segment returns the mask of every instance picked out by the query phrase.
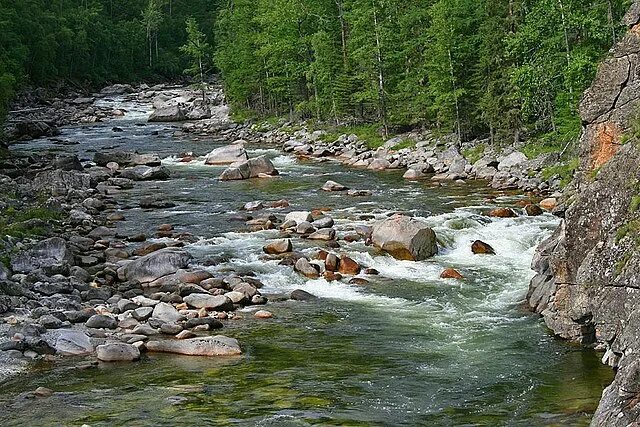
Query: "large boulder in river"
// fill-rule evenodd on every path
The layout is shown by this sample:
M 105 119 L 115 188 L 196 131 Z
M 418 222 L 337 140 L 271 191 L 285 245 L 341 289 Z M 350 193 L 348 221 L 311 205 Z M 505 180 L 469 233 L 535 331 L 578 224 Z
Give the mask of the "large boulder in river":
M 50 331 L 43 335 L 44 340 L 61 355 L 85 355 L 93 353 L 94 348 L 87 334 L 82 331 L 70 329 L 58 329 L 60 330 Z
M 96 351 L 98 360 L 109 362 L 122 361 L 132 361 L 140 359 L 140 351 L 135 345 L 119 342 L 115 343 L 109 343 L 97 346 Z
M 436 236 L 433 230 L 421 221 L 402 215 L 395 215 L 379 222 L 373 226 L 372 233 L 372 241 L 375 246 L 387 252 L 397 259 L 418 261 L 426 259 L 438 253 L 436 240 Z
M 161 163 L 159 156 L 155 154 L 140 154 L 132 152 L 117 151 L 115 152 L 99 152 L 94 155 L 93 161 L 100 166 L 106 166 L 110 163 L 116 163 L 121 167 L 142 165 L 149 166 L 159 166 Z
M 136 181 L 159 180 L 164 180 L 169 178 L 170 174 L 169 169 L 163 166 L 159 166 L 153 167 L 143 165 L 139 165 L 134 167 L 125 169 L 120 173 L 120 177 Z
M 155 110 L 151 115 L 148 120 L 150 122 L 173 122 L 184 121 L 186 120 L 186 116 L 183 110 L 178 106 L 163 106 Z
M 261 176 L 274 176 L 279 174 L 279 173 L 271 161 L 266 156 L 261 156 L 239 163 L 234 163 L 220 175 L 219 179 L 223 181 L 232 180 L 240 180 L 254 178 Z
M 54 237 L 38 243 L 30 249 L 15 256 L 11 259 L 11 269 L 17 273 L 28 273 L 41 268 L 59 269 L 73 264 L 73 255 L 69 250 L 64 239 L 58 237 Z
M 151 282 L 159 278 L 176 272 L 179 270 L 187 267 L 192 257 L 189 253 L 183 250 L 169 248 L 154 252 L 150 254 L 137 259 L 118 269 L 117 273 L 119 278 L 124 281 L 130 281 L 135 280 L 141 283 L 146 283 Z
M 149 341 L 146 346 L 148 351 L 153 352 L 165 352 L 185 355 L 202 356 L 228 356 L 241 355 L 242 353 L 240 346 L 237 340 L 224 336 L 219 335 L 217 336 L 200 337 L 191 339 L 177 340 Z
M 206 157 L 205 164 L 210 165 L 222 165 L 231 164 L 237 162 L 243 162 L 248 160 L 248 155 L 243 141 L 238 141 L 233 144 L 217 148 L 210 152 Z

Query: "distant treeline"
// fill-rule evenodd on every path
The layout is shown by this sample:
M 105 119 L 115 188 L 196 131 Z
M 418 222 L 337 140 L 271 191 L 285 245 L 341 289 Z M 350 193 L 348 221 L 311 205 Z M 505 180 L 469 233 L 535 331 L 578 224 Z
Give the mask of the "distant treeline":
M 108 82 L 129 82 L 144 79 L 174 78 L 182 75 L 188 60 L 178 49 L 187 39 L 185 23 L 188 17 L 194 17 L 206 33 L 212 34 L 216 11 L 216 0 L 0 0 L 0 119 L 17 87 L 26 84 L 45 86 L 65 80 L 98 84 Z
M 337 121 L 375 121 L 386 127 L 435 127 L 444 132 L 455 132 L 463 139 L 486 137 L 508 141 L 528 135 L 548 135 L 557 140 L 574 138 L 581 128 L 576 109 L 582 93 L 593 78 L 599 59 L 624 32 L 619 23 L 629 2 L 621 0 L 229 0 L 221 7 L 216 28 L 216 56 L 232 106 L 266 115 L 283 114 Z

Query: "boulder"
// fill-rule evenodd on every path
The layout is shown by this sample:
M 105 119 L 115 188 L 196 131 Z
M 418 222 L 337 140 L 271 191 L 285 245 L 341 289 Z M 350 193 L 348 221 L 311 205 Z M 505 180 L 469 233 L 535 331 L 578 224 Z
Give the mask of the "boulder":
M 271 242 L 263 247 L 264 252 L 268 254 L 274 255 L 279 254 L 290 252 L 292 251 L 292 244 L 290 239 L 279 239 Z
M 339 268 L 338 269 L 339 273 L 346 275 L 356 275 L 360 273 L 361 269 L 360 265 L 356 261 L 345 255 L 340 256 Z
M 244 147 L 244 142 L 240 141 L 233 144 L 217 148 L 210 152 L 206 157 L 205 164 L 210 165 L 222 165 L 231 164 L 237 162 L 243 162 L 249 159 L 246 151 Z
M 543 214 L 543 211 L 540 206 L 539 206 L 535 204 L 527 204 L 524 209 L 528 216 L 538 216 Z
M 95 314 L 88 319 L 85 323 L 85 326 L 89 328 L 100 329 L 102 328 L 107 329 L 116 329 L 118 325 L 118 321 L 113 317 L 107 315 L 101 314 Z
M 335 240 L 336 237 L 336 233 L 334 229 L 330 228 L 323 228 L 319 230 L 315 232 L 314 232 L 307 237 L 310 240 L 317 240 L 326 241 Z
M 162 106 L 154 111 L 151 115 L 148 120 L 150 122 L 175 122 L 182 121 L 186 120 L 186 116 L 183 110 L 178 106 Z
M 491 210 L 488 215 L 491 217 L 506 218 L 513 218 L 519 216 L 513 210 L 509 208 L 502 207 L 500 208 L 496 208 Z
M 556 208 L 558 204 L 558 200 L 557 199 L 552 197 L 553 198 L 548 198 L 541 201 L 539 205 L 544 209 L 548 211 L 551 211 Z
M 161 160 L 157 154 L 140 154 L 132 152 L 117 151 L 115 152 L 98 152 L 94 155 L 93 160 L 98 166 L 105 166 L 110 169 L 117 170 L 121 167 L 126 167 L 143 165 L 148 166 L 161 166 Z
M 273 314 L 270 312 L 266 310 L 259 310 L 254 313 L 254 317 L 261 319 L 266 319 L 273 318 Z
M 504 158 L 498 165 L 498 171 L 507 171 L 515 167 L 517 167 L 528 161 L 526 155 L 519 151 L 515 151 Z
M 293 291 L 292 291 L 290 295 L 290 299 L 298 301 L 310 301 L 318 299 L 318 297 L 310 293 L 303 290 L 297 289 Z
M 118 269 L 117 273 L 119 278 L 124 281 L 137 281 L 141 283 L 146 283 L 151 282 L 161 277 L 174 273 L 179 270 L 187 267 L 192 257 L 188 252 L 179 249 L 167 248 L 152 253 L 135 260 Z
M 81 331 L 70 329 L 60 329 L 43 335 L 43 339 L 61 355 L 84 355 L 93 353 L 94 348 L 87 334 Z
M 372 241 L 375 246 L 390 254 L 397 259 L 418 261 L 426 259 L 438 253 L 435 232 L 425 224 L 416 219 L 401 215 L 395 215 L 379 222 L 373 226 L 372 235 Z
M 456 270 L 452 268 L 447 268 L 440 274 L 440 278 L 447 279 L 463 279 L 464 277 L 463 275 Z
M 472 243 L 472 247 L 471 248 L 473 253 L 476 254 L 482 254 L 495 255 L 496 253 L 494 249 L 488 244 L 479 240 L 477 240 Z
M 216 311 L 228 311 L 233 310 L 233 302 L 227 297 L 223 295 L 219 295 L 215 296 L 210 294 L 198 293 L 193 293 L 183 298 L 184 302 L 193 307 L 199 309 L 203 308 Z
M 297 224 L 304 222 L 311 222 L 313 221 L 313 217 L 310 212 L 306 211 L 294 211 L 289 213 L 285 216 L 284 223 L 291 221 L 293 221 Z
M 67 171 L 57 169 L 38 172 L 30 183 L 31 189 L 34 193 L 42 193 L 54 196 L 66 196 L 71 190 L 88 190 L 91 186 L 91 176 L 87 173 L 75 171 Z
M 123 343 L 117 342 L 119 343 L 109 343 L 102 345 L 96 347 L 97 358 L 102 361 L 110 362 L 119 361 L 132 361 L 140 359 L 140 352 L 137 346 L 130 344 Z
M 184 319 L 184 316 L 178 312 L 178 310 L 172 305 L 168 303 L 164 302 L 158 302 L 153 308 L 151 315 L 152 318 L 157 320 L 163 323 L 167 323 L 171 324 L 176 323 Z M 149 315 L 148 314 L 149 307 L 142 307 L 134 312 L 134 317 L 138 316 L 136 311 L 146 309 L 145 316 Z
M 294 269 L 298 272 L 304 276 L 308 278 L 314 279 L 319 277 L 319 272 L 306 258 L 302 257 L 297 260 L 295 264 Z
M 15 124 L 15 132 L 12 136 L 16 139 L 33 139 L 45 136 L 56 136 L 60 134 L 60 131 L 55 127 L 43 121 L 22 121 Z
M 260 177 L 263 176 L 274 176 L 279 174 L 279 173 L 271 161 L 266 156 L 261 156 L 239 163 L 234 163 L 220 175 L 219 179 L 223 181 L 232 180 L 240 180 Z
M 409 169 L 404 173 L 403 178 L 405 179 L 414 180 L 418 179 L 423 178 L 427 175 L 420 170 L 410 169 Z
M 328 192 L 343 191 L 348 190 L 348 187 L 345 186 L 341 184 L 331 180 L 329 180 L 323 185 L 321 189 Z
M 164 180 L 170 178 L 170 173 L 169 169 L 163 166 L 158 166 L 152 167 L 150 166 L 141 165 L 125 169 L 120 173 L 120 177 L 136 181 L 159 180 Z
M 240 346 L 237 340 L 223 336 L 219 336 L 202 337 L 179 340 L 151 341 L 147 343 L 146 347 L 149 352 L 165 352 L 185 355 L 202 356 L 228 356 L 241 355 L 242 353 Z
M 54 237 L 49 239 L 39 242 L 30 249 L 19 254 L 11 259 L 11 269 L 16 273 L 28 273 L 40 268 L 61 268 L 73 264 L 73 256 L 67 247 L 65 240 L 58 237 Z

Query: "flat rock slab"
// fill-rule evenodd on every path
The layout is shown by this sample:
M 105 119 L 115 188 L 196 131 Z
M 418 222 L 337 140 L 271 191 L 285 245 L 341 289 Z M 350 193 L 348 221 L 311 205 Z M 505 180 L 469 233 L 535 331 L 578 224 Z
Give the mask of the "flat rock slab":
M 177 340 L 149 341 L 146 346 L 148 351 L 153 352 L 162 352 L 186 355 L 199 356 L 228 356 L 241 355 L 242 353 L 240 346 L 237 340 L 229 337 L 219 335 L 217 336 L 192 338 L 191 339 Z

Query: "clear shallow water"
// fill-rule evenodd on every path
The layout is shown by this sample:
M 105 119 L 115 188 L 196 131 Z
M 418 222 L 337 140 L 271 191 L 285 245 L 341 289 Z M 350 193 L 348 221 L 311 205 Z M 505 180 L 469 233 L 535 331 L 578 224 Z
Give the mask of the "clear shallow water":
M 177 424 L 290 426 L 315 425 L 586 425 L 611 374 L 592 352 L 566 345 L 549 336 L 539 319 L 520 308 L 532 273 L 528 267 L 536 245 L 558 224 L 551 215 L 534 218 L 490 219 L 481 214 L 495 204 L 511 205 L 519 196 L 491 192 L 479 183 L 451 184 L 436 188 L 429 182 L 406 183 L 399 172 L 376 173 L 346 168 L 336 163 L 300 162 L 275 150 L 253 149 L 251 155 L 265 154 L 273 158 L 283 176 L 272 179 L 222 183 L 215 179 L 222 169 L 204 166 L 202 160 L 183 165 L 171 157 L 184 150 L 204 154 L 221 143 L 173 135 L 175 128 L 124 119 L 110 124 L 64 130 L 63 137 L 83 142 L 74 146 L 49 146 L 90 158 L 93 151 L 118 144 L 122 148 L 161 153 L 174 176 L 168 182 L 142 183 L 121 196 L 131 208 L 123 211 L 127 220 L 119 225 L 124 233 L 145 232 L 151 235 L 159 223 L 168 222 L 201 238 L 188 248 L 200 263 L 212 258 L 223 261 L 210 270 L 253 272 L 265 283 L 264 294 L 278 296 L 300 287 L 322 298 L 310 304 L 283 300 L 266 306 L 276 317 L 270 321 L 257 321 L 248 309 L 241 320 L 228 321 L 222 333 L 239 339 L 246 353 L 242 357 L 222 360 L 152 355 L 135 364 L 102 364 L 93 370 L 77 371 L 73 359 L 54 365 L 41 364 L 33 373 L 2 385 L 0 421 L 4 425 L 173 425 Z M 329 208 L 341 235 L 357 224 L 366 224 L 363 214 L 381 218 L 391 211 L 406 211 L 423 218 L 437 231 L 442 253 L 428 261 L 416 263 L 397 261 L 359 243 L 342 243 L 342 250 L 364 265 L 381 271 L 367 286 L 303 279 L 288 268 L 263 259 L 262 246 L 280 233 L 274 230 L 249 233 L 242 222 L 232 221 L 240 206 L 251 200 L 289 199 L 293 210 Z M 144 212 L 135 206 L 141 195 L 160 194 L 178 205 L 170 210 Z M 374 194 L 369 197 L 350 197 L 317 191 L 328 178 Z M 490 243 L 499 252 L 495 257 L 472 256 L 469 243 L 477 238 Z M 20 393 L 44 385 L 57 392 L 52 397 L 35 401 L 22 399 Z M 440 271 L 451 265 L 467 277 L 461 281 L 439 280 Z M 319 245 L 295 238 L 294 249 L 312 253 Z M 49 145 L 45 140 L 23 145 L 22 150 L 40 150 Z M 112 126 L 121 126 L 125 132 L 112 133 Z M 282 216 L 284 210 L 265 211 Z M 489 203 L 487 195 L 499 196 Z

